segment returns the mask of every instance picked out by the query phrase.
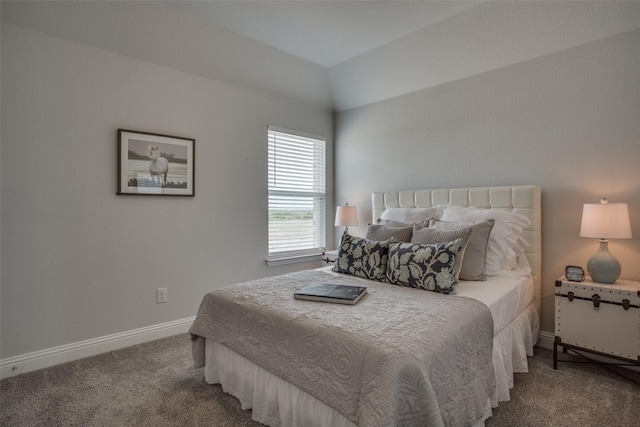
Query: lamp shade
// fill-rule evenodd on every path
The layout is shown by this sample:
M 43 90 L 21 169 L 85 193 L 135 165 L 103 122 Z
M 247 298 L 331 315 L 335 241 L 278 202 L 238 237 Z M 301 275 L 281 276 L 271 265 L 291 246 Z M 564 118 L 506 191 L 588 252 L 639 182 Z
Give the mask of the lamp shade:
M 627 203 L 608 203 L 606 198 L 602 198 L 600 204 L 584 204 L 582 218 L 580 234 L 581 237 L 599 238 L 599 250 L 588 260 L 587 269 L 593 281 L 606 284 L 614 284 L 621 274 L 621 266 L 619 262 L 608 249 L 608 238 L 631 238 L 632 236 Z
M 628 207 L 626 203 L 608 203 L 604 202 L 599 204 L 584 204 L 582 218 L 580 233 L 580 237 L 599 238 L 605 239 L 614 238 L 632 238 Z
M 358 224 L 357 208 L 354 206 L 349 206 L 348 204 L 344 206 L 337 206 L 335 220 L 335 226 L 357 226 Z

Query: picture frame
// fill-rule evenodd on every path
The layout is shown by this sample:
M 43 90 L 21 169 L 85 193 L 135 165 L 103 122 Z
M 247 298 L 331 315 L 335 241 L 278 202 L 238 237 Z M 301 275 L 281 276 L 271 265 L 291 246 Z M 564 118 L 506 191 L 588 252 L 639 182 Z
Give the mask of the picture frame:
M 195 139 L 147 132 L 123 129 L 118 129 L 118 176 L 117 195 L 150 195 L 195 197 Z

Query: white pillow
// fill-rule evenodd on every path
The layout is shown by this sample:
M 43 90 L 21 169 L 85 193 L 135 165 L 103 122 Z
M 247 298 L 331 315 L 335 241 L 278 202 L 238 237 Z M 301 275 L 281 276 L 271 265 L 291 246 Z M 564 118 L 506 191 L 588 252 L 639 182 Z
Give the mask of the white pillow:
M 529 243 L 520 235 L 517 240 L 515 245 L 514 246 L 514 250 L 516 254 L 517 257 L 524 255 L 526 249 L 529 245 Z
M 525 216 L 499 209 L 481 209 L 473 207 L 451 206 L 446 206 L 440 219 L 444 221 L 460 221 L 476 223 L 490 219 L 494 219 L 495 223 L 490 235 L 487 250 L 486 275 L 495 276 L 506 270 L 511 270 L 517 266 L 519 257 L 527 246 L 525 241 L 521 236 L 523 230 L 530 224 L 530 220 Z
M 529 275 L 533 272 L 532 271 L 531 267 L 525 254 L 523 254 L 517 258 L 516 266 L 512 269 L 514 271 L 522 274 L 523 275 Z
M 422 208 L 387 208 L 379 218 L 383 220 L 389 220 L 410 223 L 416 223 L 433 218 L 439 219 L 446 205 L 439 205 L 434 207 Z

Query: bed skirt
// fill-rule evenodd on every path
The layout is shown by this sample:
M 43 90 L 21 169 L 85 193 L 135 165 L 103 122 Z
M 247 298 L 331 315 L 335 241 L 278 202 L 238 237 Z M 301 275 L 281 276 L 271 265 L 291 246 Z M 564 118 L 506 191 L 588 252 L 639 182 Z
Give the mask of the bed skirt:
M 355 425 L 343 416 L 314 397 L 263 369 L 224 346 L 207 338 L 205 347 L 206 359 L 204 373 L 206 382 L 212 384 L 221 384 L 224 391 L 239 399 L 243 410 L 251 409 L 254 420 L 270 426 L 292 427 L 301 425 L 319 427 L 351 427 Z M 509 389 L 513 387 L 513 374 L 528 372 L 527 356 L 533 356 L 533 347 L 537 341 L 539 333 L 539 319 L 533 303 L 525 309 L 505 328 L 494 338 L 492 359 L 496 377 L 496 390 L 488 399 L 484 417 L 475 425 L 484 425 L 484 420 L 491 416 L 491 408 L 510 399 Z

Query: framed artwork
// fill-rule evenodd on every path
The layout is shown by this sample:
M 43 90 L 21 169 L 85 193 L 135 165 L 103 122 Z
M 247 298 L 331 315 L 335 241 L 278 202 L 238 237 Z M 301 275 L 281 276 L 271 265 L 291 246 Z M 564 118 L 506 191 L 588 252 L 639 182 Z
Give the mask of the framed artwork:
M 195 164 L 195 139 L 122 129 L 118 129 L 118 195 L 152 195 L 175 196 L 195 196 L 194 172 Z

